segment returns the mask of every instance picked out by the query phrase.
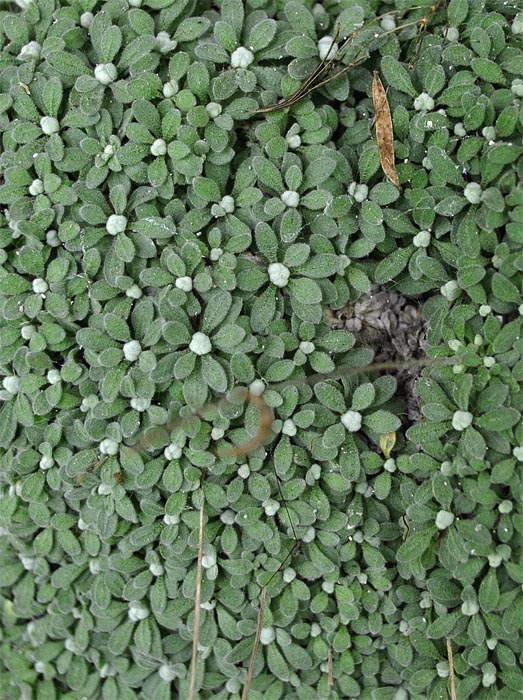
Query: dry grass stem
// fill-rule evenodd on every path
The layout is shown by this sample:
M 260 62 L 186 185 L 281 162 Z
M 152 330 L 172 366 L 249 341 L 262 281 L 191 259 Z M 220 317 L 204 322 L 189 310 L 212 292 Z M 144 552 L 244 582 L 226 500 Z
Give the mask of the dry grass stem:
M 457 694 L 455 682 L 455 677 L 453 655 L 451 640 L 447 636 L 446 641 L 448 658 L 449 668 L 449 676 L 450 690 L 451 700 L 457 700 Z
M 201 609 L 201 593 L 203 568 L 202 564 L 203 556 L 204 514 L 204 502 L 202 502 L 199 515 L 199 533 L 198 548 L 197 571 L 194 615 L 193 638 L 191 665 L 191 670 L 188 695 L 188 700 L 194 700 L 194 696 L 196 684 L 200 627 Z
M 333 665 L 333 658 L 332 649 L 330 646 L 328 649 L 328 683 L 331 688 L 334 684 Z
M 261 590 L 259 605 L 259 609 L 257 621 L 257 626 L 253 648 L 250 660 L 246 679 L 242 693 L 241 700 L 248 700 L 249 691 L 254 672 L 254 668 L 259 647 L 265 611 L 267 590 L 265 585 Z
M 368 46 L 362 47 L 351 61 L 336 72 L 332 74 L 335 69 L 340 66 L 341 56 L 354 42 L 363 30 L 386 16 L 398 14 L 401 10 L 393 10 L 367 21 L 357 30 L 351 33 L 338 49 L 333 56 L 329 58 L 333 47 L 339 35 L 340 27 L 338 26 L 327 55 L 312 73 L 300 86 L 295 92 L 281 102 L 251 111 L 255 114 L 262 114 L 290 107 L 320 88 L 336 80 L 351 69 L 369 59 Z M 426 9 L 431 10 L 424 17 L 409 21 L 375 36 L 374 39 L 382 39 L 399 32 L 410 27 L 419 25 L 420 30 L 419 35 L 423 32 L 441 4 L 441 0 L 433 5 L 422 5 L 409 9 L 413 10 Z
M 243 456 L 255 450 L 269 437 L 274 419 L 273 412 L 261 397 L 250 392 L 246 392 L 246 400 L 252 404 L 257 409 L 259 416 L 259 426 L 255 435 L 249 440 L 241 445 L 230 448 L 226 448 L 220 451 L 220 456 Z

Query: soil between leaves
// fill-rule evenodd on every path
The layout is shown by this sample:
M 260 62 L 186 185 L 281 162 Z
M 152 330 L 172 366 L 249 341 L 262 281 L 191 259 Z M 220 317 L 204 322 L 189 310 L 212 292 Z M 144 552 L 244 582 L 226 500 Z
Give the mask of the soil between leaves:
M 428 321 L 424 318 L 422 305 L 419 300 L 411 299 L 394 290 L 375 284 L 368 293 L 364 293 L 356 300 L 335 311 L 328 309 L 325 314 L 325 321 L 332 329 L 346 329 L 356 337 L 356 346 L 365 347 L 374 351 L 374 362 L 401 362 L 426 358 L 428 325 Z M 398 381 L 397 395 L 404 399 L 409 423 L 418 422 L 422 417 L 416 383 L 422 368 L 414 366 L 393 371 Z

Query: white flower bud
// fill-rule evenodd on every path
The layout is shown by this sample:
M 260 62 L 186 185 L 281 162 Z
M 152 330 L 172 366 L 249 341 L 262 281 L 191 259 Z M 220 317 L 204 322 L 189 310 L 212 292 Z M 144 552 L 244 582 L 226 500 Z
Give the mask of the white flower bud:
M 281 194 L 280 198 L 285 205 L 291 208 L 295 208 L 299 205 L 300 197 L 299 193 L 295 191 L 286 190 Z
M 384 465 L 384 469 L 389 472 L 392 473 L 396 471 L 397 469 L 396 463 L 394 459 L 390 458 L 385 461 Z
M 332 36 L 325 36 L 320 38 L 318 42 L 318 55 L 320 60 L 331 59 L 335 56 L 337 52 L 339 47 Z
M 469 427 L 472 423 L 473 419 L 473 414 L 467 411 L 458 410 L 454 414 L 452 420 L 452 425 L 454 429 L 458 431 L 462 431 Z
M 166 682 L 172 682 L 177 676 L 177 674 L 173 667 L 167 664 L 164 664 L 159 668 L 158 673 L 161 679 Z
M 54 247 L 58 247 L 61 243 L 56 230 L 49 230 L 46 234 L 46 242 L 49 246 Z
M 216 564 L 216 553 L 212 550 L 202 556 L 202 564 L 203 568 L 208 569 L 215 566 Z
M 486 317 L 492 310 L 490 306 L 488 305 L 481 305 L 479 308 L 479 315 L 483 317 Z
M 282 288 L 286 286 L 289 280 L 290 276 L 290 272 L 288 268 L 284 265 L 280 263 L 271 263 L 268 267 L 268 273 L 271 283 L 278 287 Z
M 54 460 L 51 456 L 45 455 L 40 459 L 39 464 L 40 468 L 44 470 L 50 469 L 54 464 Z
M 151 154 L 156 157 L 163 156 L 167 153 L 167 145 L 164 139 L 159 138 L 154 141 L 150 148 Z
M 447 344 L 448 344 L 449 348 L 455 352 L 458 352 L 462 346 L 462 342 L 457 339 L 453 339 L 449 340 Z
M 523 462 L 523 446 L 518 446 L 514 448 L 513 449 L 512 453 L 518 462 Z
M 299 134 L 295 134 L 293 135 L 287 135 L 286 138 L 287 143 L 289 148 L 291 149 L 295 149 L 299 147 L 302 143 L 301 138 Z
M 129 7 L 140 8 L 142 4 L 142 0 L 128 0 Z
M 32 288 L 34 293 L 39 294 L 45 294 L 48 290 L 48 285 L 46 281 L 42 278 L 35 278 L 32 283 Z
M 459 137 L 463 138 L 467 135 L 467 131 L 466 131 L 462 122 L 457 122 L 454 127 L 454 134 Z
M 461 607 L 462 614 L 468 616 L 472 616 L 478 613 L 479 609 L 479 604 L 475 601 L 464 601 Z
M 126 296 L 132 298 L 137 299 L 141 297 L 143 293 L 141 289 L 135 284 L 131 285 L 126 291 Z
M 36 41 L 30 41 L 29 43 L 24 45 L 21 49 L 17 57 L 20 60 L 26 60 L 33 59 L 37 60 L 40 58 L 41 50 L 41 45 Z
M 523 34 L 523 13 L 521 12 L 516 14 L 512 22 L 511 27 L 511 32 L 515 35 L 519 34 Z
M 467 200 L 472 204 L 478 204 L 481 200 L 482 189 L 480 184 L 473 182 L 467 184 L 464 190 L 464 195 Z
M 428 93 L 422 91 L 414 101 L 414 109 L 417 111 L 432 111 L 435 105 L 434 100 Z
M 483 362 L 484 366 L 488 369 L 492 368 L 496 363 L 496 361 L 494 357 L 490 356 L 487 356 L 483 358 Z
M 129 619 L 135 622 L 137 622 L 145 619 L 149 616 L 149 612 L 146 607 L 139 603 L 134 601 L 130 603 L 128 613 Z
M 210 340 L 208 336 L 201 332 L 196 332 L 192 337 L 189 345 L 189 349 L 196 354 L 201 356 L 210 353 L 212 349 L 212 345 Z
M 47 380 L 49 384 L 53 385 L 61 381 L 61 376 L 59 370 L 56 369 L 52 369 L 48 371 L 47 376 Z
M 211 438 L 216 441 L 220 439 L 224 436 L 225 432 L 223 428 L 215 427 L 213 427 L 211 431 Z
M 276 635 L 275 636 L 275 631 L 273 627 L 263 627 L 260 634 L 260 642 L 264 645 L 268 645 L 272 643 L 275 639 Z
M 161 564 L 157 562 L 154 562 L 150 564 L 149 569 L 153 576 L 160 576 L 164 574 L 164 568 Z
M 163 521 L 166 526 L 175 525 L 179 524 L 180 520 L 180 516 L 176 514 L 171 515 L 167 514 L 163 516 Z
M 22 327 L 20 331 L 21 335 L 24 340 L 30 340 L 33 335 L 37 332 L 34 326 L 31 325 L 27 325 Z
M 511 92 L 517 97 L 522 98 L 523 96 L 523 80 L 520 78 L 514 78 L 516 79 L 512 80 L 511 87 Z
M 253 53 L 249 50 L 242 46 L 239 46 L 231 55 L 231 68 L 239 68 L 246 69 L 253 62 L 255 58 Z
M 301 343 L 300 341 L 299 349 L 306 355 L 311 354 L 315 349 L 315 344 L 309 341 L 302 341 Z
M 97 64 L 94 70 L 94 77 L 100 84 L 104 85 L 108 85 L 118 79 L 118 75 L 116 67 L 113 63 Z
M 123 351 L 125 359 L 132 362 L 136 360 L 140 355 L 142 351 L 141 344 L 136 340 L 132 340 L 123 344 Z
M 349 410 L 341 416 L 341 421 L 345 428 L 350 432 L 356 432 L 360 430 L 362 425 L 362 415 L 357 411 Z
M 125 231 L 127 224 L 127 220 L 126 216 L 113 214 L 108 217 L 106 224 L 106 228 L 107 232 L 111 235 L 117 235 L 117 234 Z
M 419 247 L 425 248 L 429 246 L 431 238 L 431 235 L 429 231 L 423 230 L 418 233 L 413 239 L 413 243 L 415 247 L 421 248 Z
M 265 388 L 265 383 L 260 379 L 255 379 L 249 386 L 249 392 L 254 395 L 256 396 L 260 396 L 263 392 Z
M 459 39 L 459 29 L 456 27 L 449 27 L 445 35 L 446 40 L 453 43 L 458 41 Z
M 206 110 L 209 117 L 213 119 L 219 116 L 222 112 L 222 108 L 221 104 L 215 102 L 211 102 L 206 105 Z
M 454 514 L 450 512 L 444 510 L 440 510 L 437 514 L 436 519 L 436 527 L 441 530 L 445 530 L 454 522 L 455 518 Z
M 162 90 L 164 97 L 169 99 L 173 97 L 177 94 L 179 90 L 179 86 L 177 80 L 171 80 L 164 84 Z
M 36 196 L 44 193 L 44 184 L 42 180 L 37 178 L 37 179 L 33 180 L 31 184 L 28 189 L 29 193 L 33 196 Z
M 280 508 L 280 504 L 276 501 L 272 499 L 268 499 L 262 503 L 265 513 L 269 517 L 273 517 L 278 512 Z
M 496 136 L 496 130 L 494 126 L 487 126 L 482 129 L 482 135 L 486 140 L 491 141 L 495 140 Z
M 40 126 L 44 134 L 51 135 L 59 131 L 60 127 L 58 120 L 53 117 L 45 116 L 40 119 Z
M 147 398 L 132 398 L 130 402 L 131 407 L 135 410 L 139 412 L 143 412 L 148 409 L 151 403 L 151 400 Z
M 447 661 L 437 662 L 436 667 L 437 673 L 440 678 L 447 678 L 449 675 L 449 665 Z
M 105 438 L 100 444 L 99 449 L 102 454 L 113 456 L 118 453 L 119 445 L 115 440 L 110 438 Z
M 192 290 L 192 280 L 190 276 L 185 276 L 176 279 L 175 284 L 176 287 L 181 290 L 188 293 Z
M 442 286 L 440 289 L 441 294 L 450 301 L 457 299 L 460 296 L 461 290 L 456 280 L 451 280 Z
M 348 189 L 348 194 L 352 196 L 356 202 L 361 203 L 367 199 L 369 190 L 367 184 L 359 184 L 353 181 L 350 185 Z
M 82 13 L 80 17 L 80 25 L 84 28 L 89 29 L 91 26 L 94 19 L 94 16 L 92 12 L 87 11 L 87 12 Z
M 283 424 L 282 429 L 282 433 L 289 436 L 295 436 L 297 432 L 297 429 L 295 423 L 291 420 L 293 419 L 286 419 Z
M 248 465 L 244 464 L 239 467 L 238 472 L 238 476 L 243 479 L 247 479 L 250 475 L 250 469 Z
M 225 195 L 219 203 L 219 205 L 225 213 L 233 213 L 235 209 L 235 201 L 233 197 L 229 195 Z
M 283 572 L 283 579 L 285 583 L 291 583 L 296 577 L 296 571 L 291 567 L 287 567 Z
M 165 458 L 170 461 L 175 459 L 179 459 L 182 454 L 182 447 L 176 444 L 172 443 L 165 448 L 163 453 Z
M 19 378 L 15 376 L 8 376 L 3 379 L 2 385 L 6 391 L 13 395 L 17 394 L 19 390 Z
M 161 54 L 165 54 L 175 50 L 174 49 L 177 47 L 177 41 L 171 38 L 168 32 L 162 31 L 156 35 L 157 46 Z

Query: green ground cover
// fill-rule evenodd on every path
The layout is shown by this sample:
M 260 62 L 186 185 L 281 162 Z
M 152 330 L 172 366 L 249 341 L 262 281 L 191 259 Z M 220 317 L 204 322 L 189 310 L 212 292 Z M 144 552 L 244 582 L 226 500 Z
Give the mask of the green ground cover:
M 0 696 L 6 700 L 184 700 L 189 697 L 200 509 L 205 508 L 196 698 L 240 699 L 255 639 L 262 587 L 267 583 L 267 601 L 249 699 L 435 700 L 458 700 L 513 700 L 523 697 L 522 589 L 523 335 L 523 9 L 517 2 L 454 0 L 431 8 L 410 0 L 326 0 L 322 3 L 274 0 L 20 0 L 0 3 L 0 375 Z M 307 383 L 311 375 L 367 366 L 374 356 L 347 330 L 330 328 L 323 317 L 368 293 L 375 283 L 419 302 L 428 323 L 428 357 L 446 360 L 424 369 L 418 382 L 422 419 L 409 423 L 394 373 L 366 371 Z M 332 45 L 358 31 L 339 63 L 358 65 L 286 110 L 254 113 L 296 92 Z M 383 174 L 373 128 L 372 71 L 378 70 L 392 111 L 399 190 Z M 242 456 L 224 448 L 247 443 L 259 431 L 257 403 L 216 401 L 236 387 L 249 387 L 273 413 L 272 433 Z M 383 454 L 383 436 L 393 432 L 397 441 L 390 455 Z

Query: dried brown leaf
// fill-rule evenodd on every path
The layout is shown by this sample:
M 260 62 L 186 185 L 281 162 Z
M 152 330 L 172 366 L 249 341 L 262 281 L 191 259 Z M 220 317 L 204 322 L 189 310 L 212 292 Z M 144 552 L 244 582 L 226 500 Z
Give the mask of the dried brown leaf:
M 392 117 L 385 89 L 380 79 L 378 71 L 374 71 L 372 87 L 372 94 L 375 113 L 375 125 L 376 137 L 381 165 L 385 174 L 400 191 L 401 187 L 395 165 L 395 158 Z

